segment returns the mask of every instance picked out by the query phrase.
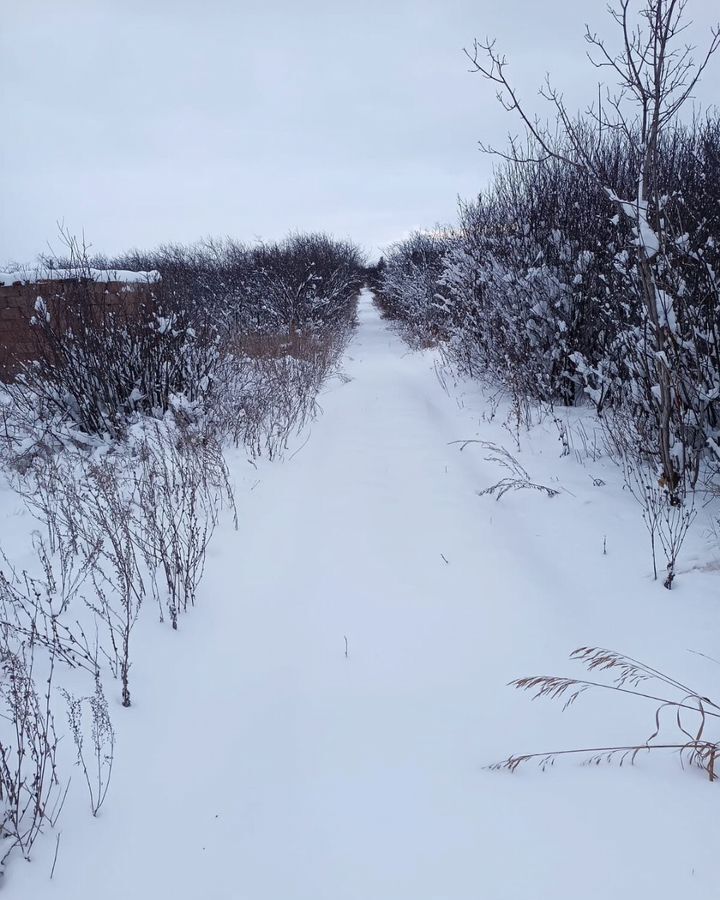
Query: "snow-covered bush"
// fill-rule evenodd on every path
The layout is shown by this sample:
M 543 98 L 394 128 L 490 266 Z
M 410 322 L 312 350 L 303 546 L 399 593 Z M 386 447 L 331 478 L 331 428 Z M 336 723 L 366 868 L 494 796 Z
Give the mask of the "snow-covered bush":
M 58 417 L 72 423 L 78 430 L 88 435 L 117 438 L 122 435 L 129 421 L 143 414 L 158 416 L 167 411 L 172 395 L 183 394 L 191 401 L 200 399 L 209 386 L 217 359 L 217 342 L 212 330 L 200 335 L 183 313 L 164 309 L 159 287 L 151 305 L 127 311 L 106 307 L 103 293 L 96 290 L 93 281 L 79 272 L 78 277 L 63 282 L 62 293 L 49 300 L 38 299 L 33 324 L 36 334 L 37 357 L 24 365 L 6 388 L 18 416 L 29 420 L 38 419 L 48 422 Z
M 446 256 L 452 246 L 452 234 L 446 230 L 413 232 L 407 239 L 390 246 L 377 280 L 378 299 L 385 314 L 406 323 L 409 327 L 411 334 L 423 341 L 431 341 L 447 336 L 447 324 L 448 320 L 447 299 L 442 282 Z
M 607 348 L 592 364 L 579 345 L 567 356 L 601 410 L 609 393 L 613 409 L 628 411 L 617 420 L 632 423 L 632 433 L 615 442 L 631 449 L 636 463 L 647 467 L 663 492 L 662 501 L 670 508 L 682 507 L 699 476 L 703 459 L 716 442 L 717 370 L 713 345 L 719 297 L 717 264 L 717 193 L 712 192 L 718 169 L 718 118 L 683 128 L 678 116 L 720 44 L 720 27 L 711 29 L 705 54 L 695 61 L 692 47 L 681 45 L 680 36 L 687 28 L 685 4 L 654 0 L 634 10 L 627 1 L 608 11 L 620 32 L 617 49 L 586 27 L 585 37 L 593 66 L 611 71 L 618 81 L 584 116 L 574 116 L 548 77 L 541 93 L 554 107 L 555 126 L 528 115 L 507 75 L 507 60 L 492 40 L 476 41 L 468 54 L 473 70 L 491 83 L 503 108 L 518 115 L 526 131 L 527 148 L 511 137 L 508 151 L 489 150 L 509 161 L 510 171 L 538 173 L 546 166 L 578 174 L 613 207 L 612 223 L 618 226 L 618 239 L 596 246 L 601 255 L 612 249 L 612 264 L 602 266 L 598 277 L 605 280 L 616 340 L 604 333 L 601 343 Z M 559 227 L 557 243 L 578 260 L 571 229 Z M 565 335 L 568 325 L 541 305 L 540 314 Z M 596 249 L 581 245 L 577 248 L 588 261 Z M 583 284 L 584 271 L 578 271 L 571 284 Z M 533 232 L 525 216 L 519 223 L 524 231 Z M 556 400 L 553 378 L 548 384 L 551 400 Z M 566 278 L 556 284 L 563 291 L 570 289 Z M 665 584 L 672 585 L 674 561 Z M 538 262 L 547 270 L 547 260 L 539 255 Z M 571 400 L 561 391 L 557 399 Z
M 294 234 L 279 243 L 267 242 L 247 246 L 232 240 L 207 240 L 191 246 L 168 245 L 149 252 L 137 251 L 111 259 L 99 258 L 93 260 L 96 265 L 137 269 L 151 268 L 160 272 L 166 301 L 186 313 L 194 326 L 200 329 L 212 324 L 222 338 L 240 333 L 275 333 L 299 330 L 336 323 L 352 315 L 355 298 L 362 284 L 364 271 L 362 254 L 355 245 L 320 234 Z
M 69 258 L 45 262 L 70 274 L 51 295 L 38 301 L 33 323 L 37 339 L 36 361 L 25 365 L 5 390 L 3 412 L 15 436 L 67 432 L 70 425 L 79 440 L 121 438 L 130 423 L 146 416 L 163 417 L 176 397 L 218 419 L 222 412 L 231 420 L 254 423 L 250 431 L 267 430 L 257 411 L 268 406 L 264 398 L 270 382 L 282 405 L 298 406 L 279 417 L 271 412 L 272 428 L 284 431 L 307 417 L 303 410 L 313 401 L 337 347 L 342 346 L 354 317 L 355 301 L 365 272 L 358 248 L 320 234 L 294 235 L 280 243 L 248 247 L 229 241 L 209 241 L 190 247 L 165 246 L 149 254 L 134 253 L 120 258 L 88 257 L 84 247 L 68 236 Z M 95 272 L 120 267 L 135 271 L 149 265 L 162 276 L 140 305 L 132 303 L 127 310 L 108 304 L 92 278 Z M 245 429 L 227 425 L 237 442 Z M 258 448 L 257 434 L 250 434 L 250 443 Z M 273 345 L 278 351 L 268 355 L 265 345 Z M 248 357 L 263 357 L 250 367 Z
M 443 280 L 449 290 L 453 324 L 449 353 L 460 366 L 471 373 L 482 372 L 517 393 L 535 400 L 573 404 L 581 398 L 584 385 L 573 361 L 576 352 L 596 362 L 613 336 L 615 326 L 611 306 L 613 284 L 604 275 L 616 238 L 609 203 L 579 171 L 552 159 L 532 165 L 508 164 L 499 171 L 491 191 L 460 208 L 460 235 L 448 256 Z
M 266 455 L 270 460 L 282 453 L 291 434 L 301 429 L 314 415 L 317 409 L 316 397 L 324 381 L 335 372 L 350 335 L 349 322 L 342 326 L 328 326 L 293 335 L 263 335 L 241 336 L 226 345 L 219 364 L 216 377 L 206 400 L 208 425 L 219 440 L 243 446 L 254 456 Z
M 335 240 L 321 234 L 302 235 L 297 233 L 279 244 L 261 244 L 250 251 L 253 273 L 250 290 L 253 301 L 263 312 L 258 316 L 260 330 L 274 332 L 285 330 L 292 332 L 336 324 L 347 320 L 353 315 L 355 299 L 362 284 L 362 258 L 357 248 L 346 242 Z
M 629 410 L 622 423 L 633 422 L 635 451 L 654 469 L 673 498 L 684 482 L 694 486 L 704 458 L 715 467 L 720 443 L 720 251 L 720 118 L 670 130 L 658 139 L 656 168 L 641 221 L 619 207 L 617 196 L 632 196 L 639 163 L 633 142 L 614 132 L 593 147 L 595 164 L 614 190 L 612 196 L 581 166 L 559 156 L 533 161 L 509 161 L 497 171 L 493 186 L 476 200 L 460 207 L 459 226 L 440 248 L 436 238 L 421 235 L 390 252 L 382 278 L 384 303 L 392 314 L 405 320 L 418 335 L 442 333 L 446 355 L 462 370 L 500 384 L 516 397 L 554 404 L 570 405 L 589 401 L 612 423 L 614 410 Z M 649 221 L 655 222 L 656 247 L 646 262 L 639 240 L 649 240 Z M 644 281 L 650 271 L 658 310 L 648 310 Z
M 657 533 L 667 556 L 666 587 L 673 583 L 677 553 L 694 514 L 694 490 L 701 475 L 717 494 L 720 469 L 720 119 L 716 113 L 683 125 L 676 114 L 705 65 L 674 72 L 675 41 L 681 30 L 682 8 L 653 0 L 636 32 L 627 32 L 615 66 L 639 114 L 618 100 L 610 120 L 603 109 L 583 120 L 570 118 L 558 92 L 545 88 L 559 116 L 557 132 L 525 117 L 527 146 L 513 142 L 488 191 L 460 208 L 459 227 L 439 252 L 425 252 L 421 237 L 392 249 L 382 276 L 384 305 L 419 335 L 442 333 L 446 357 L 467 375 L 479 375 L 509 391 L 519 411 L 529 402 L 570 405 L 591 401 L 604 420 L 610 447 L 628 472 L 635 472 L 643 489 L 635 490 L 647 519 L 662 524 Z M 506 61 L 491 42 L 476 45 L 471 59 L 477 71 L 505 92 L 507 110 L 520 109 L 505 74 Z M 653 71 L 648 46 L 666 47 Z M 586 36 L 602 57 L 607 51 L 598 37 Z M 709 56 L 720 44 L 719 32 L 712 35 Z M 629 19 L 615 19 L 626 30 Z

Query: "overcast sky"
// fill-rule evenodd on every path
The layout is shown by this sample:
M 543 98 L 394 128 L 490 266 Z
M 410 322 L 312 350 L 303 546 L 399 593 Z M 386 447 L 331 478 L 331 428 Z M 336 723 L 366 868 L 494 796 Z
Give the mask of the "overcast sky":
M 470 73 L 462 51 L 476 37 L 495 36 L 511 60 L 513 76 L 532 108 L 541 108 L 535 92 L 548 69 L 574 109 L 593 97 L 597 75 L 584 58 L 583 23 L 614 37 L 603 0 L 257 0 L 0 0 L 0 77 L 2 136 L 0 143 L 0 261 L 29 261 L 49 243 L 59 249 L 56 223 L 61 219 L 74 234 L 83 231 L 98 251 L 113 252 L 212 235 L 272 239 L 294 230 L 325 230 L 357 241 L 371 252 L 415 228 L 453 220 L 458 195 L 471 197 L 489 181 L 493 162 L 477 150 L 478 139 L 503 144 L 512 122 L 497 106 L 491 87 Z M 689 0 L 698 32 L 718 16 L 717 0 Z M 697 95 L 702 102 L 716 102 L 720 58 Z

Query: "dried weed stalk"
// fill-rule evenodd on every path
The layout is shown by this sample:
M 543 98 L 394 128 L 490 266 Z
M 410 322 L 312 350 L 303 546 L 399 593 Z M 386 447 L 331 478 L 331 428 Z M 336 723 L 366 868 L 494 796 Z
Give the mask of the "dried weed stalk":
M 653 731 L 644 741 L 626 745 L 583 748 L 513 755 L 490 766 L 490 770 L 506 770 L 512 772 L 527 762 L 537 763 L 543 770 L 563 756 L 581 756 L 588 765 L 605 763 L 634 764 L 640 754 L 658 751 L 669 751 L 677 754 L 683 767 L 690 766 L 700 768 L 712 782 L 718 777 L 716 762 L 720 748 L 720 742 L 707 735 L 708 726 L 716 725 L 720 715 L 720 706 L 707 697 L 678 681 L 639 661 L 610 650 L 594 647 L 582 647 L 571 653 L 571 658 L 579 661 L 591 672 L 611 672 L 611 682 L 553 676 L 534 676 L 517 679 L 509 683 L 516 689 L 532 692 L 532 699 L 547 698 L 563 702 L 563 710 L 568 708 L 589 689 L 601 689 L 642 698 L 655 705 Z M 660 739 L 672 726 L 675 730 L 666 738 Z
M 528 489 L 539 491 L 552 498 L 559 494 L 558 490 L 533 482 L 528 473 L 513 455 L 505 448 L 494 443 L 478 440 L 451 441 L 454 445 L 459 443 L 461 452 L 470 444 L 478 444 L 491 453 L 484 459 L 498 464 L 508 471 L 508 475 L 493 485 L 477 492 L 479 496 L 489 495 L 494 496 L 496 500 L 500 500 L 507 492 Z
M 51 651 L 41 673 L 37 672 L 36 645 L 32 640 L 17 642 L 9 629 L 1 628 L 0 634 L 0 716 L 2 723 L 0 730 L 0 835 L 6 839 L 2 864 L 16 847 L 28 860 L 33 844 L 46 823 L 53 825 L 59 816 L 64 799 L 56 769 L 56 752 L 58 743 L 52 707 L 56 655 Z
M 66 691 L 62 691 L 68 705 L 67 716 L 76 751 L 76 764 L 82 770 L 87 787 L 93 816 L 97 816 L 107 794 L 112 773 L 114 757 L 115 735 L 109 713 L 108 704 L 98 675 L 95 680 L 95 689 L 93 695 L 78 698 Z M 89 758 L 85 750 L 85 710 L 87 706 L 90 711 L 91 724 L 90 731 L 90 738 L 92 746 L 92 754 Z

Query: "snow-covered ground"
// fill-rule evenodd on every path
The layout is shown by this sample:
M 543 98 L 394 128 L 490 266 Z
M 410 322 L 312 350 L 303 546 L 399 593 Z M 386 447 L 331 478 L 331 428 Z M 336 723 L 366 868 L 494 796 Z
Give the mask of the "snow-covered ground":
M 512 775 L 487 771 L 485 766 L 512 753 L 643 741 L 653 729 L 653 708 L 610 692 L 586 695 L 568 711 L 506 688 L 509 679 L 524 674 L 582 674 L 566 655 L 580 645 L 601 645 L 633 655 L 716 697 L 719 667 L 690 649 L 717 656 L 720 619 L 717 578 L 699 519 L 682 560 L 673 592 L 652 581 L 649 544 L 637 507 L 610 461 L 588 458 L 577 435 L 567 456 L 550 419 L 521 435 L 518 454 L 503 406 L 489 422 L 490 404 L 475 387 L 439 383 L 435 351 L 411 352 L 379 316 L 365 291 L 342 379 L 332 380 L 320 400 L 324 412 L 284 462 L 249 466 L 240 452 L 229 459 L 238 490 L 239 531 L 228 525 L 213 538 L 199 603 L 174 633 L 147 608 L 136 630 L 133 708 L 112 708 L 117 738 L 115 769 L 106 805 L 94 820 L 80 789 L 68 798 L 53 881 L 48 880 L 57 838 L 48 832 L 36 845 L 31 865 L 15 859 L 5 877 L 8 895 L 25 900 L 108 900 L 136 898 L 279 900 L 535 900 L 714 897 L 720 890 L 716 833 L 719 790 L 696 771 L 682 771 L 675 757 L 640 758 L 635 767 L 585 768 L 570 760 L 545 773 L 529 766 Z M 498 442 L 516 454 L 533 478 L 561 491 L 553 500 L 529 490 L 499 500 L 476 493 L 504 475 L 480 446 L 451 444 L 467 437 Z M 6 493 L 3 531 L 18 533 L 20 503 Z

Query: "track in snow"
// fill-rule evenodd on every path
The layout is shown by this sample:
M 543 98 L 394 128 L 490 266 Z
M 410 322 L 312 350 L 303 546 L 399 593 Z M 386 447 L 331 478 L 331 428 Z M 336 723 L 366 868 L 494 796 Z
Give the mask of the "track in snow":
M 632 504 L 620 507 L 593 488 L 586 470 L 562 470 L 556 447 L 524 463 L 565 474 L 574 491 L 553 501 L 523 493 L 498 504 L 475 493 L 501 474 L 470 447 L 463 453 L 449 442 L 476 435 L 502 441 L 502 429 L 456 407 L 434 376 L 432 354 L 411 353 L 380 318 L 367 291 L 360 300 L 359 327 L 344 363 L 349 382 L 333 381 L 321 399 L 323 410 L 306 445 L 284 463 L 263 466 L 252 477 L 240 456 L 235 459 L 241 529 L 220 531 L 211 547 L 201 601 L 176 634 L 145 621 L 133 664 L 138 706 L 114 713 L 119 733 L 114 779 L 99 821 L 67 813 L 54 882 L 48 885 L 45 865 L 13 866 L 8 876 L 13 897 L 109 900 L 136 898 L 272 900 L 548 900 L 679 896 L 689 888 L 717 887 L 718 866 L 708 836 L 716 820 L 714 790 L 677 769 L 579 770 L 572 766 L 546 776 L 531 770 L 514 777 L 489 773 L 482 766 L 513 751 L 570 746 L 583 739 L 644 737 L 633 711 L 595 703 L 572 719 L 515 695 L 503 686 L 509 678 L 537 668 L 565 672 L 567 652 L 584 641 L 615 642 L 630 653 L 657 650 L 646 624 L 697 643 L 709 623 L 704 605 L 679 610 L 635 569 L 625 595 L 622 581 L 646 545 Z M 633 540 L 609 538 L 615 562 L 600 558 L 600 540 L 633 519 Z M 677 811 L 691 801 L 695 826 L 688 830 Z

